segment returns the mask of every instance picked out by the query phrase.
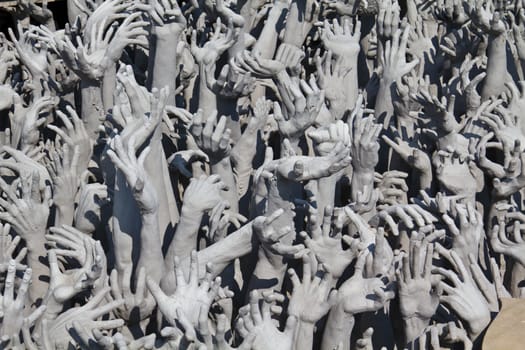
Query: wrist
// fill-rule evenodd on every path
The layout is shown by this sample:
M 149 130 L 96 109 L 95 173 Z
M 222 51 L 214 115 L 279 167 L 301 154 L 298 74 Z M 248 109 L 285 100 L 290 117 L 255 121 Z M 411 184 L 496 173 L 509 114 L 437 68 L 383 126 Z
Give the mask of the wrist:
M 405 329 L 406 343 L 410 342 L 417 338 L 424 330 L 426 326 L 430 323 L 430 318 L 424 318 L 419 316 L 415 316 L 403 317 L 404 329 Z
M 154 26 L 154 29 L 152 31 L 152 38 L 158 43 L 164 43 L 172 45 L 174 42 L 178 42 L 180 34 L 182 33 L 183 27 L 181 26 L 164 26 L 160 27 Z M 169 31 L 165 29 L 170 28 Z M 161 30 L 155 30 L 161 28 Z
M 231 165 L 230 156 L 228 155 L 220 159 L 216 159 L 210 158 L 210 165 L 212 173 L 219 173 L 224 170 L 231 170 Z
M 429 166 L 429 168 L 424 170 L 420 170 L 420 171 L 419 177 L 420 189 L 428 189 L 431 187 L 432 181 L 432 175 L 431 166 Z
M 46 240 L 44 234 L 31 234 L 27 236 L 29 238 L 25 238 L 28 255 L 28 260 L 35 258 L 38 262 L 38 257 L 42 254 L 46 253 L 46 247 L 45 249 Z
M 351 183 L 353 188 L 357 188 L 361 190 L 366 186 L 373 186 L 369 188 L 373 190 L 374 172 L 374 168 L 364 168 L 360 166 L 353 165 L 353 171 Z
M 313 334 L 315 325 L 315 322 L 311 320 L 307 319 L 306 319 L 301 315 L 294 315 L 298 318 L 299 322 L 299 326 L 301 329 L 310 331 L 311 329 L 311 334 Z
M 141 209 L 141 213 L 142 225 L 144 226 L 157 227 L 158 229 L 158 217 L 157 210 L 153 210 L 143 211 Z
M 287 85 L 290 81 L 290 77 L 286 69 L 285 69 L 278 72 L 275 77 L 278 88 L 279 86 L 280 85 Z
M 267 249 L 261 244 L 259 247 L 258 260 L 256 269 L 257 273 L 257 277 L 264 279 L 271 278 L 275 278 L 275 276 L 283 276 L 285 272 L 287 266 L 282 256 L 274 254 Z
M 118 58 L 112 57 L 105 57 L 102 61 L 101 66 L 104 72 L 103 76 L 101 77 L 101 81 L 110 74 L 111 74 L 115 75 L 116 67 L 116 62 L 119 60 L 120 56 L 119 54 Z
M 333 329 L 346 330 L 353 327 L 355 320 L 353 314 L 344 310 L 343 303 L 339 302 L 331 308 L 329 316 L 329 320 Z
M 342 58 L 342 65 L 345 67 L 350 67 L 354 71 L 357 67 L 357 62 L 361 47 L 358 45 L 360 44 L 352 43 L 346 46 L 342 46 L 340 50 L 336 49 L 334 52 L 334 54 Z
M 392 84 L 396 81 L 398 77 L 397 76 L 394 72 L 384 71 L 383 72 L 379 80 L 379 89 L 383 88 L 385 89 L 389 89 Z
M 491 320 L 490 312 L 489 311 L 487 307 L 485 313 L 484 311 L 482 315 L 476 315 L 479 317 L 472 317 L 472 319 L 468 321 L 469 327 L 469 334 L 472 340 L 474 340 L 483 332 L 490 322 Z
M 46 307 L 43 317 L 43 319 L 52 320 L 56 319 L 61 312 L 63 308 L 63 305 L 57 302 L 56 301 L 52 296 L 53 291 L 51 291 L 51 287 L 48 292 L 44 298 L 43 303 Z
M 186 225 L 193 222 L 200 222 L 205 211 L 191 203 L 195 201 L 189 201 L 185 200 L 181 210 L 181 219 L 179 225 L 184 223 L 184 225 Z
M 62 216 L 66 214 L 69 214 L 74 212 L 74 206 L 70 204 L 75 203 L 73 195 L 71 198 L 70 196 L 70 201 L 66 200 L 53 200 L 53 203 L 55 206 L 56 213 Z

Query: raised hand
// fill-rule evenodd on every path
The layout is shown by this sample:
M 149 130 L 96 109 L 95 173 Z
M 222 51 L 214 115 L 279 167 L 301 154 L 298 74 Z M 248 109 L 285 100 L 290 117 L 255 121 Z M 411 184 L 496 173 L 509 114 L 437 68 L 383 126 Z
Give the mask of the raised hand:
M 275 172 L 284 178 L 295 181 L 302 181 L 316 179 L 329 176 L 336 173 L 350 165 L 351 161 L 350 152 L 349 148 L 346 147 L 339 141 L 327 155 L 318 157 L 294 156 L 296 155 L 280 159 L 276 162 L 276 167 Z
M 350 140 L 349 125 L 340 120 L 336 122 L 307 132 L 307 136 L 312 139 L 314 146 L 314 150 L 317 155 L 324 156 L 328 155 L 334 148 L 338 143 L 342 143 L 345 147 L 350 145 Z
M 226 189 L 226 185 L 223 183 L 218 175 L 212 175 L 208 177 L 202 175 L 199 179 L 192 178 L 190 184 L 187 188 L 184 195 L 184 202 L 194 210 L 202 212 L 210 211 L 218 204 L 224 201 L 221 193 Z
M 345 270 L 354 260 L 358 253 L 358 240 L 354 240 L 348 249 L 343 249 L 342 243 L 347 237 L 342 237 L 342 224 L 338 229 L 336 224 L 336 229 L 332 231 L 332 219 L 333 209 L 330 207 L 326 207 L 320 224 L 317 211 L 313 206 L 309 206 L 308 224 L 310 236 L 304 232 L 301 233 L 306 247 L 314 254 L 316 259 L 321 263 L 323 267 L 330 275 L 333 279 L 338 280 L 342 275 Z
M 386 172 L 382 175 L 378 173 L 375 174 L 375 182 L 377 183 L 376 187 L 380 194 L 380 202 L 386 204 L 390 205 L 394 205 L 397 203 L 407 203 L 407 193 L 409 188 L 406 184 L 407 173 L 402 172 L 393 170 Z
M 243 71 L 241 72 L 251 73 L 253 77 L 262 78 L 274 78 L 286 68 L 293 77 L 299 74 L 301 69 L 301 61 L 305 58 L 305 53 L 300 49 L 292 45 L 285 43 L 281 43 L 277 49 L 274 59 L 268 59 L 261 57 L 260 53 L 256 52 L 250 52 L 246 50 L 236 55 L 230 62 L 234 68 Z
M 12 133 L 12 146 L 19 146 L 23 151 L 35 146 L 38 142 L 40 133 L 39 128 L 46 122 L 46 118 L 40 118 L 40 115 L 44 113 L 49 112 L 56 106 L 57 100 L 49 96 L 39 97 L 33 104 L 26 108 L 23 107 L 21 99 L 19 96 L 15 95 L 14 100 L 15 110 L 11 117 Z
M 155 212 L 158 208 L 158 204 L 157 194 L 153 185 L 145 170 L 144 165 L 145 160 L 150 150 L 149 146 L 143 149 L 138 158 L 135 153 L 136 148 L 135 137 L 131 136 L 125 148 L 119 135 L 117 135 L 114 140 L 115 151 L 109 149 L 108 155 L 118 169 L 124 174 L 129 185 L 132 189 L 133 195 L 137 203 L 141 213 L 150 213 Z
M 414 204 L 395 204 L 395 205 L 383 207 L 381 209 L 371 221 L 372 222 L 381 222 L 387 225 L 394 235 L 399 235 L 399 224 L 395 222 L 394 217 L 398 219 L 403 227 L 411 230 L 416 226 L 422 227 L 433 224 L 439 220 L 429 212 L 418 205 Z
M 85 234 L 69 226 L 55 227 L 50 228 L 51 234 L 45 236 L 50 246 L 55 248 L 48 251 L 48 256 L 50 271 L 50 278 L 49 287 L 45 297 L 48 308 L 47 312 L 50 318 L 55 318 L 61 310 L 63 305 L 77 294 L 92 287 L 100 289 L 105 285 L 107 276 L 106 269 L 107 268 L 106 257 L 100 242 L 94 240 Z M 57 255 L 62 258 L 73 259 L 80 265 L 80 268 L 69 269 L 62 272 L 58 264 Z
M 455 218 L 459 225 L 457 225 L 452 217 L 445 213 L 442 217 L 448 228 L 452 239 L 452 246 L 451 250 L 455 251 L 461 258 L 466 265 L 468 262 L 468 257 L 471 253 L 477 260 L 483 239 L 483 232 L 484 232 L 482 215 L 475 208 L 473 204 L 467 203 L 466 205 L 456 204 L 452 210 L 457 214 Z
M 525 266 L 525 260 L 522 254 L 525 250 L 525 242 L 522 237 L 520 225 L 521 225 L 521 220 L 515 220 L 510 228 L 511 236 L 507 232 L 506 226 L 504 222 L 500 222 L 492 227 L 492 229 L 489 234 L 490 242 L 492 249 L 497 252 L 507 255 L 511 257 L 521 264 Z
M 393 1 L 388 0 L 386 1 L 382 1 L 377 5 L 379 5 L 379 9 L 376 26 L 377 33 L 379 38 L 385 42 L 391 39 L 395 32 L 399 29 L 400 23 L 400 8 L 398 3 Z
M 274 117 L 278 124 L 280 133 L 284 136 L 291 139 L 296 139 L 309 127 L 315 122 L 324 103 L 324 91 L 319 89 L 312 77 L 309 84 L 303 80 L 298 83 L 287 79 L 278 81 L 278 87 L 281 94 L 282 101 L 285 107 L 283 116 L 280 104 L 274 104 Z
M 410 34 L 410 27 L 408 24 L 403 30 L 397 29 L 393 34 L 392 39 L 386 42 L 384 52 L 380 58 L 380 62 L 383 69 L 382 74 L 383 79 L 390 81 L 394 81 L 399 79 L 410 72 L 419 62 L 419 59 L 415 58 L 409 62 L 406 61 L 406 52 L 409 34 Z
M 181 10 L 177 2 L 172 0 L 155 0 L 150 2 L 152 6 L 148 10 L 149 15 L 152 20 L 152 33 L 159 37 L 174 36 L 178 36 L 186 26 L 186 19 L 182 14 Z
M 93 142 L 90 137 L 83 122 L 78 115 L 73 107 L 67 105 L 66 110 L 71 117 L 71 121 L 64 112 L 58 111 L 56 112 L 65 127 L 65 130 L 61 129 L 54 125 L 47 125 L 47 128 L 54 131 L 58 135 L 59 135 L 62 141 L 69 146 L 70 150 L 75 150 L 78 146 L 78 159 L 75 168 L 76 174 L 81 175 L 83 171 L 88 168 L 88 164 L 91 158 L 93 150 L 92 151 Z M 76 153 L 75 152 L 69 156 L 74 158 Z
M 174 259 L 176 282 L 177 285 L 174 293 L 170 295 L 166 295 L 160 288 L 158 284 L 150 278 L 147 278 L 147 286 L 154 298 L 163 316 L 173 326 L 177 326 L 178 319 L 186 319 L 195 327 L 198 323 L 198 317 L 201 307 L 208 309 L 217 297 L 221 283 L 221 277 L 213 279 L 208 271 L 202 280 L 199 276 L 199 269 L 197 251 L 191 252 L 191 259 L 188 277 L 186 277 L 178 257 Z
M 143 320 L 148 318 L 156 305 L 152 295 L 148 291 L 146 287 L 146 270 L 141 267 L 135 280 L 132 276 L 131 266 L 127 266 L 121 277 L 115 269 L 110 273 L 110 280 L 111 294 L 114 300 L 124 299 L 124 304 L 116 308 L 115 312 L 118 316 L 126 321 L 130 325 L 134 325 L 138 324 Z M 134 293 L 132 290 L 132 283 L 134 280 Z
M 72 308 L 60 314 L 55 320 L 46 322 L 45 336 L 46 340 L 42 339 L 42 341 L 47 343 L 54 348 L 67 348 L 69 344 L 74 344 L 75 342 L 69 333 L 74 329 L 82 329 L 86 332 L 93 332 L 93 330 L 112 330 L 123 326 L 124 321 L 120 319 L 110 319 L 100 320 L 101 317 L 109 313 L 117 307 L 125 303 L 122 299 L 111 301 L 107 303 L 103 303 L 109 291 L 109 286 L 102 289 L 89 300 L 85 305 Z
M 349 56 L 353 57 L 358 54 L 360 50 L 360 46 L 359 42 L 361 33 L 361 23 L 357 18 L 354 27 L 351 23 L 349 19 L 345 19 L 342 24 L 336 19 L 334 19 L 331 26 L 327 19 L 325 20 L 321 38 L 326 49 L 331 51 L 343 60 L 348 60 Z M 348 68 L 356 69 L 358 67 L 352 66 Z
M 422 174 L 429 175 L 431 176 L 432 171 L 432 167 L 430 158 L 427 153 L 423 150 L 416 144 L 412 143 L 412 144 L 402 139 L 396 131 L 393 141 L 388 135 L 382 135 L 382 139 L 409 165 L 420 172 Z
M 19 235 L 12 237 L 10 233 L 12 227 L 8 224 L 3 224 L 0 234 L 0 272 L 2 273 L 6 272 L 9 264 L 11 260 L 15 261 L 17 270 L 22 270 L 26 268 L 22 263 L 27 253 L 27 248 L 23 248 L 19 250 L 17 248 L 21 239 Z M 18 250 L 18 253 L 14 257 L 14 253 Z
M 88 233 L 95 232 L 101 223 L 102 221 L 102 215 L 101 211 L 104 206 L 109 203 L 107 186 L 99 183 L 88 183 L 88 177 L 86 172 L 81 181 L 78 193 L 78 203 L 74 215 L 74 219 L 75 227 L 81 231 Z
M 64 144 L 61 149 L 51 151 L 49 157 L 46 163 L 46 167 L 53 183 L 53 203 L 56 207 L 58 212 L 57 221 L 61 221 L 65 224 L 71 224 L 73 219 L 73 213 L 70 204 L 74 202 L 80 183 L 77 171 L 80 154 L 80 149 L 78 145 L 74 147 L 72 157 L 70 154 L 70 145 Z
M 215 346 L 219 350 L 247 350 L 252 349 L 253 343 L 255 340 L 255 334 L 252 333 L 244 337 L 243 342 L 235 348 L 230 344 L 228 342 L 228 332 L 231 332 L 230 323 L 227 317 L 223 314 L 219 314 L 215 317 L 217 317 L 215 335 L 210 337 L 209 330 L 207 334 L 208 341 L 204 342 L 211 347 Z M 206 316 L 206 325 L 208 324 Z
M 363 278 L 363 271 L 367 253 L 365 249 L 359 256 L 354 267 L 354 272 L 353 276 L 344 282 L 338 289 L 338 303 L 341 304 L 345 312 L 352 315 L 370 311 L 376 311 L 384 307 L 389 300 L 393 298 L 395 294 L 393 290 L 388 290 L 383 280 L 377 277 L 371 278 Z
M 460 257 L 453 251 L 449 251 L 440 247 L 438 250 L 439 254 L 445 258 L 452 266 L 453 270 L 449 270 L 442 267 L 433 268 L 433 272 L 438 273 L 446 279 L 448 283 L 443 280 L 439 282 L 439 288 L 445 293 L 440 296 L 440 301 L 450 306 L 457 315 L 467 323 L 469 329 L 469 335 L 471 339 L 476 339 L 491 320 L 489 308 L 487 301 L 477 287 L 475 283 Z
M 2 179 L 0 181 L 0 187 L 8 198 L 0 200 L 0 205 L 4 211 L 0 214 L 0 218 L 11 225 L 19 236 L 27 241 L 44 237 L 46 230 L 47 222 L 49 214 L 52 196 L 49 187 L 42 188 L 39 173 L 35 171 L 32 173 L 22 173 L 20 181 L 21 194 L 17 194 L 16 190 Z
M 24 325 L 31 327 L 42 315 L 47 307 L 43 305 L 28 314 L 25 310 L 29 300 L 26 300 L 28 288 L 31 282 L 32 270 L 29 268 L 25 269 L 23 277 L 21 282 L 16 289 L 15 284 L 17 264 L 14 260 L 10 260 L 7 269 L 7 274 L 5 281 L 3 293 L 0 296 L 0 314 L 4 320 L 9 320 L 9 322 L 4 321 L 0 327 L 0 335 L 4 346 L 16 346 L 20 345 L 20 333 Z
M 402 315 L 405 327 L 406 342 L 412 341 L 421 334 L 423 330 L 429 323 L 439 304 L 439 299 L 436 288 L 431 279 L 433 250 L 433 245 L 422 242 L 415 239 L 410 239 L 409 253 L 403 256 L 402 264 L 402 268 L 396 273 L 398 285 L 398 292 L 400 303 L 400 311 Z
M 215 164 L 219 162 L 230 155 L 231 149 L 230 138 L 231 130 L 226 127 L 226 117 L 222 116 L 217 122 L 217 112 L 211 113 L 205 121 L 204 119 L 202 110 L 199 110 L 194 116 L 190 130 L 191 133 L 196 143 L 199 147 L 208 157 L 211 164 Z
M 290 226 L 284 227 L 277 230 L 273 227 L 272 223 L 284 213 L 283 209 L 279 209 L 267 216 L 262 216 L 255 218 L 252 225 L 253 225 L 254 232 L 262 245 L 263 249 L 267 252 L 266 256 L 268 257 L 277 256 L 275 257 L 286 256 L 298 257 L 304 254 L 304 245 L 300 244 L 296 245 L 292 245 L 282 242 L 284 237 L 290 237 L 290 235 L 294 233 Z
M 514 145 L 518 142 L 522 145 L 524 145 L 525 137 L 523 136 L 519 127 L 518 120 L 513 114 L 502 106 L 495 107 L 495 113 L 485 113 L 479 118 L 493 130 L 495 136 L 502 144 L 502 146 L 507 153 L 514 148 Z M 521 146 L 522 151 L 525 146 Z
M 378 161 L 379 144 L 377 139 L 381 130 L 381 125 L 375 123 L 372 115 L 364 116 L 364 110 L 359 104 L 352 114 L 348 122 L 351 137 L 351 146 L 352 164 L 355 170 L 363 172 L 373 170 Z
M 293 285 L 293 291 L 290 298 L 290 302 L 288 306 L 288 313 L 303 322 L 314 324 L 326 314 L 327 314 L 331 306 L 335 304 L 337 300 L 337 291 L 330 288 L 330 281 L 331 277 L 328 272 L 322 271 L 322 265 L 318 265 L 317 268 L 321 268 L 321 270 L 314 270 L 315 264 L 311 257 L 307 255 L 303 255 L 303 274 L 301 282 L 294 269 L 289 269 L 288 272 Z M 315 305 L 315 307 L 310 306 Z
M 221 20 L 219 17 L 215 25 L 215 31 L 211 38 L 201 48 L 197 44 L 197 31 L 193 30 L 191 37 L 191 51 L 196 61 L 200 64 L 207 66 L 215 63 L 222 54 L 234 44 L 235 38 L 235 33 L 231 19 L 228 23 L 227 33 L 222 33 L 222 25 Z
M 344 63 L 343 57 L 337 57 L 334 61 L 332 58 L 332 52 L 330 49 L 326 54 L 322 60 L 320 56 L 316 56 L 317 80 L 320 88 L 325 92 L 325 96 L 329 103 L 328 107 L 336 120 L 340 120 L 346 111 L 347 101 L 345 101 L 347 95 L 345 89 L 345 82 L 351 70 L 356 68 Z
M 125 20 L 118 27 L 110 26 L 112 22 L 105 19 L 100 22 L 87 23 L 85 30 L 86 38 L 91 38 L 84 42 L 80 37 L 76 37 L 76 44 L 67 36 L 63 39 L 54 37 L 54 42 L 57 52 L 68 66 L 72 70 L 81 78 L 90 82 L 103 80 L 102 79 L 106 70 L 117 62 L 126 46 L 134 44 L 146 46 L 147 42 L 144 36 L 148 33 L 142 28 L 149 23 L 138 19 L 141 15 L 140 11 L 134 13 L 125 17 Z M 114 15 L 109 17 L 110 21 L 119 18 Z
M 255 79 L 251 77 L 251 72 L 244 72 L 233 65 L 231 64 L 223 66 L 216 81 L 214 77 L 215 66 L 212 65 L 206 68 L 205 73 L 206 83 L 209 89 L 221 97 L 229 99 L 233 99 L 249 95 L 255 89 Z
M 297 317 L 293 316 L 288 316 L 286 322 L 285 328 L 283 332 L 279 330 L 273 321 L 271 315 L 271 307 L 274 302 L 273 299 L 263 298 L 261 307 L 260 302 L 261 297 L 259 292 L 253 291 L 250 296 L 250 305 L 242 312 L 237 324 L 237 331 L 245 338 L 250 336 L 254 336 L 253 345 L 254 350 L 274 349 L 287 350 L 293 349 L 294 341 L 294 335 L 297 324 Z
M 37 41 L 35 45 L 34 36 L 35 26 L 25 32 L 20 24 L 17 27 L 20 38 L 17 40 L 14 33 L 10 27 L 8 32 L 18 54 L 18 57 L 31 73 L 34 84 L 41 84 L 40 79 L 45 79 L 48 74 L 48 67 L 49 63 L 47 53 L 47 45 L 44 44 Z

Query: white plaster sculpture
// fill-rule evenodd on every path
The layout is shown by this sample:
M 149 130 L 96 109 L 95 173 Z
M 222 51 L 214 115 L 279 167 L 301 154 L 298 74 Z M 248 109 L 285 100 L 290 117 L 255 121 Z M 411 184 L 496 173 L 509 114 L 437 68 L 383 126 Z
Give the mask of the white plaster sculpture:
M 0 289 L 0 349 L 239 349 L 243 350 L 368 349 L 480 349 L 488 327 L 502 309 L 501 298 L 522 299 L 525 276 L 525 13 L 524 1 L 322 0 L 215 1 L 183 0 L 68 0 L 65 28 L 44 1 L 22 0 L 8 10 L 14 22 L 0 38 Z

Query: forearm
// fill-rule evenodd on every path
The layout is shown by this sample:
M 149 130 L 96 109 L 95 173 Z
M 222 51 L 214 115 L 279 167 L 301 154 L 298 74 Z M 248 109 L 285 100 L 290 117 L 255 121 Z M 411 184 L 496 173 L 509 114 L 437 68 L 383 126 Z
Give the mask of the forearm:
M 227 98 L 217 94 L 215 98 L 216 98 L 216 104 L 217 108 L 218 116 L 226 116 L 226 128 L 230 129 L 230 138 L 235 145 L 241 136 L 241 126 L 239 121 L 239 117 L 237 109 L 238 98 Z
M 328 317 L 322 339 L 321 350 L 334 350 L 332 349 L 346 350 L 350 350 L 350 337 L 355 321 L 353 316 L 344 312 L 343 308 L 339 305 L 334 305 L 331 310 Z M 342 343 L 342 348 L 338 347 Z
M 257 263 L 250 281 L 248 290 L 259 289 L 267 289 L 280 290 L 287 266 L 283 257 L 272 252 L 260 245 L 258 248 L 258 258 Z M 269 196 L 266 211 L 268 214 L 273 213 L 277 210 L 284 209 L 284 213 L 271 223 L 275 230 L 280 230 L 286 227 L 290 227 L 290 232 L 281 238 L 280 242 L 284 244 L 292 244 L 295 236 L 294 218 L 295 214 L 292 209 L 291 198 L 301 198 L 302 186 L 297 186 L 297 183 L 281 180 L 282 182 L 272 184 L 272 188 L 268 192 L 278 191 L 279 188 L 286 188 L 288 192 L 284 198 L 272 195 Z
M 114 62 L 106 68 L 102 83 L 102 98 L 104 109 L 104 113 L 113 108 L 114 104 L 113 98 L 113 94 L 116 86 L 116 66 Z
M 203 64 L 199 64 L 198 91 L 198 108 L 201 109 L 204 116 L 208 116 L 218 110 L 217 107 L 217 98 L 214 92 L 209 89 L 205 81 L 205 75 L 206 77 L 205 69 Z
M 255 290 L 272 290 L 279 291 L 281 288 L 287 266 L 282 256 L 279 256 L 267 251 L 261 246 L 259 246 L 257 263 L 252 275 L 252 277 L 249 282 L 248 291 Z
M 430 168 L 429 171 L 425 171 L 417 172 L 417 176 L 419 180 L 419 189 L 422 190 L 427 191 L 431 189 L 432 183 L 432 173 Z
M 489 177 L 494 178 L 503 178 L 506 176 L 506 172 L 502 166 L 487 159 L 481 159 L 478 164 L 479 166 Z
M 141 239 L 140 253 L 140 257 L 138 261 L 138 268 L 145 267 L 146 275 L 154 280 L 158 283 L 163 275 L 163 268 L 164 264 L 162 251 L 157 213 L 157 211 L 150 213 L 145 213 L 141 215 L 142 219 L 142 226 L 140 235 Z
M 505 91 L 505 83 L 508 72 L 507 69 L 506 39 L 505 34 L 500 34 L 495 36 L 492 34 L 489 38 L 489 43 L 487 51 L 487 56 L 488 56 L 486 76 L 482 91 L 482 100 L 486 100 L 490 97 L 499 95 L 501 91 Z
M 89 136 L 95 140 L 98 133 L 98 129 L 104 117 L 104 112 L 102 109 L 103 103 L 102 99 L 101 86 L 99 82 L 92 82 L 81 80 L 81 118 L 84 123 Z
M 403 321 L 405 337 L 405 345 L 413 341 L 419 337 L 423 332 L 425 328 L 429 324 L 430 320 L 420 318 L 416 316 L 411 317 L 403 317 Z
M 510 287 L 510 291 L 513 298 L 521 298 L 521 284 L 522 286 L 524 279 L 525 281 L 525 266 L 516 261 L 515 260 L 511 270 Z
M 414 0 L 410 0 L 406 1 L 406 16 L 408 20 L 409 23 L 414 26 L 418 23 L 419 20 L 421 20 L 418 14 L 416 4 Z
M 362 195 L 365 188 L 367 188 L 372 191 L 374 187 L 374 169 L 364 169 L 359 166 L 354 165 L 353 169 L 354 169 L 351 182 L 351 200 L 354 202 L 359 202 L 360 198 Z
M 351 53 L 345 54 L 343 62 L 343 66 L 350 70 L 346 76 L 345 81 L 346 84 L 344 88 L 346 93 L 345 106 L 346 106 L 345 111 L 349 109 L 353 109 L 357 100 L 359 94 L 358 77 L 358 58 L 359 52 Z M 342 115 L 341 113 L 341 118 L 336 119 L 340 119 L 344 116 L 344 111 Z
M 224 197 L 229 203 L 231 210 L 237 213 L 239 210 L 238 203 L 238 199 L 237 188 L 232 168 L 231 163 L 230 157 L 226 157 L 219 162 L 211 165 L 211 174 L 218 174 L 223 182 L 227 185 L 228 189 L 224 193 Z
M 380 83 L 375 103 L 375 116 L 376 122 L 379 122 L 383 124 L 383 128 L 386 129 L 389 127 L 391 119 L 394 113 L 391 95 L 391 87 L 394 80 L 387 78 L 380 78 Z
M 252 236 L 253 232 L 251 222 L 223 239 L 199 251 L 198 250 L 199 273 L 200 278 L 203 278 L 207 272 L 207 265 L 211 264 L 211 272 L 213 279 L 217 276 L 235 259 L 245 255 L 252 251 L 253 247 L 253 240 Z M 161 288 L 166 293 L 171 293 L 176 289 L 175 275 L 173 267 L 173 253 L 168 252 L 165 259 L 165 274 L 161 281 Z M 181 266 L 185 271 L 189 271 L 190 261 L 189 255 L 181 259 Z
M 298 0 L 292 2 L 286 21 L 286 25 L 285 29 L 283 42 L 289 44 L 294 45 L 300 49 L 308 33 L 312 27 L 312 24 L 306 21 L 304 17 L 306 11 L 302 11 L 299 9 Z M 298 17 L 302 16 L 302 20 Z M 299 12 L 303 12 L 302 14 Z
M 127 184 L 125 176 L 118 170 L 115 175 L 115 188 L 113 200 L 112 230 L 111 231 L 115 260 L 115 266 L 119 274 L 124 272 L 128 267 L 132 267 L 134 262 L 132 257 L 133 249 L 133 243 L 140 240 L 139 234 L 141 225 L 139 210 L 137 206 L 134 198 Z M 137 250 L 135 254 L 139 253 Z
M 38 6 L 34 3 L 29 2 L 29 5 L 31 13 L 31 17 L 41 24 L 45 26 L 50 30 L 54 32 L 56 29 L 54 18 L 52 13 L 48 11 L 46 14 L 46 12 L 43 8 Z
M 321 178 L 317 180 L 317 192 L 315 196 L 317 203 L 318 219 L 322 221 L 324 211 L 327 206 L 333 206 L 333 203 L 335 203 L 335 194 L 336 186 L 337 182 L 340 177 L 340 172 L 335 174 L 327 177 Z
M 313 348 L 313 337 L 315 328 L 314 323 L 306 322 L 302 320 L 299 320 L 299 326 L 296 333 L 295 338 L 294 345 L 294 349 L 299 350 L 307 350 Z
M 257 140 L 258 128 L 254 128 L 249 125 L 242 135 L 233 149 L 230 157 L 233 166 L 234 172 L 236 175 L 237 193 L 239 198 L 243 196 L 248 190 L 252 169 L 252 163 L 257 151 Z
M 48 288 L 48 282 L 44 282 L 41 277 L 46 278 L 49 276 L 49 268 L 45 263 L 47 255 L 47 251 L 45 247 L 45 242 L 44 233 L 40 235 L 33 235 L 30 239 L 26 240 L 27 254 L 27 261 L 28 265 L 32 270 L 32 282 L 29 287 L 29 298 L 32 303 L 35 303 L 39 298 L 43 298 Z
M 148 68 L 148 87 L 160 89 L 168 85 L 169 91 L 168 104 L 175 105 L 175 85 L 178 69 L 176 57 L 177 57 L 177 46 L 180 36 L 180 32 L 174 32 L 176 33 L 162 34 L 151 34 L 149 40 L 150 48 L 150 52 Z
M 251 222 L 250 222 L 221 240 L 199 251 L 198 254 L 200 270 L 201 271 L 200 275 L 204 276 L 206 264 L 211 263 L 213 277 L 219 275 L 224 269 L 229 264 L 234 260 L 250 253 L 253 249 L 253 231 Z
M 253 52 L 258 52 L 262 58 L 271 59 L 274 54 L 278 37 L 278 30 L 275 28 L 282 26 L 282 12 L 288 8 L 282 1 L 276 1 L 271 9 L 269 13 L 264 27 L 253 48 Z
M 59 226 L 65 225 L 69 225 L 69 226 L 73 225 L 74 215 L 74 200 L 72 200 L 69 205 L 56 205 L 56 202 L 55 205 L 55 215 L 54 226 L 61 227 Z
M 242 31 L 244 33 L 249 33 L 253 29 L 256 24 L 255 22 L 257 15 L 257 14 L 260 9 L 257 5 L 260 3 L 256 1 L 249 0 L 245 2 L 240 11 L 240 15 L 245 19 L 245 23 L 243 28 Z
M 468 326 L 468 330 L 469 338 L 474 342 L 481 342 L 483 337 L 481 336 L 484 332 L 490 323 L 491 319 L 490 313 L 487 307 L 487 312 L 474 318 L 468 322 L 469 328 Z
M 42 82 L 46 82 L 48 79 L 48 75 L 46 72 L 45 74 L 39 71 L 37 72 L 31 71 L 31 78 L 33 82 L 33 96 L 39 97 L 43 96 L 45 92 L 43 87 Z
M 162 136 L 161 125 L 159 125 L 149 143 L 151 150 L 145 161 L 145 169 L 155 189 L 159 203 L 159 207 L 157 212 L 160 237 L 162 242 L 166 233 L 170 232 L 179 219 L 179 213 L 171 181 L 169 174 L 168 165 L 162 143 Z
M 190 205 L 187 204 L 182 207 L 180 221 L 177 226 L 173 239 L 168 248 L 165 259 L 165 264 L 168 266 L 172 266 L 174 258 L 176 257 L 184 258 L 190 256 L 192 250 L 196 249 L 197 243 L 197 237 L 203 215 L 202 211 L 193 209 Z

